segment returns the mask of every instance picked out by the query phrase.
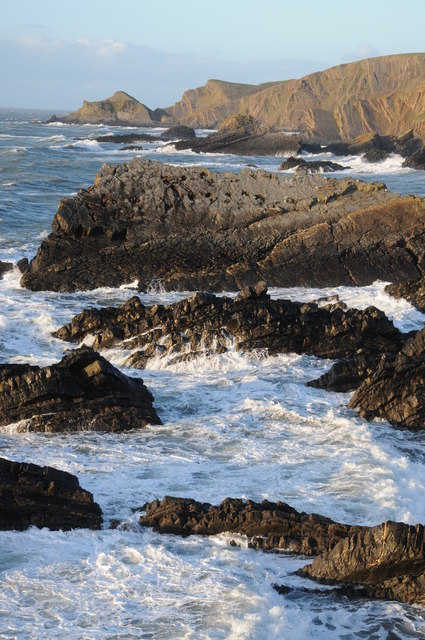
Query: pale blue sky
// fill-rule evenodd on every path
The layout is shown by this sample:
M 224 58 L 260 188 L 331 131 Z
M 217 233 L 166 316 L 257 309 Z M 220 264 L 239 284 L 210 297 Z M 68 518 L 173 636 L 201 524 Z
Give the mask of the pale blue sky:
M 58 0 L 0 0 L 0 75 L 1 83 L 0 106 L 35 107 L 74 109 L 85 99 L 96 100 L 109 96 L 117 89 L 125 90 L 151 107 L 166 106 L 180 98 L 183 90 L 204 84 L 209 77 L 252 83 L 300 76 L 313 71 L 364 57 L 425 50 L 425 0 L 357 0 L 351 3 L 340 0 L 218 0 L 208 3 L 197 0 L 114 0 L 73 0 L 69 3 Z

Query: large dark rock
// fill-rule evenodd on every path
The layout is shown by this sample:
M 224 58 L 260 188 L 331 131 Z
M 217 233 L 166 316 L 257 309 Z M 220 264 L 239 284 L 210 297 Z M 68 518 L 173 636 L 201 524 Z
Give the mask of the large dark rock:
M 425 429 L 425 328 L 415 334 L 415 336 L 408 340 L 398 354 L 388 354 L 383 357 L 378 368 L 370 377 L 366 378 L 362 384 L 352 397 L 348 405 L 359 410 L 361 416 L 369 420 L 378 417 L 387 420 L 397 426 L 415 429 Z
M 385 291 L 389 294 L 398 299 L 403 298 L 407 300 L 419 310 L 425 313 L 425 278 L 421 278 L 412 282 L 394 283 L 390 284 L 385 287 Z
M 216 506 L 206 503 L 201 503 L 192 499 L 165 496 L 161 501 L 157 500 L 145 504 L 141 509 L 147 513 L 141 515 L 139 521 L 142 526 L 151 527 L 158 532 L 185 536 L 194 535 L 214 535 L 225 532 L 245 535 L 251 538 L 249 546 L 266 550 L 279 549 L 298 554 L 315 555 L 331 549 L 342 539 L 351 532 L 360 528 L 338 523 L 328 518 L 315 514 L 300 513 L 286 503 L 263 501 L 259 503 L 249 500 L 227 498 Z
M 196 139 L 196 134 L 194 129 L 185 125 L 176 125 L 171 127 L 159 135 L 159 139 L 163 141 L 188 140 L 192 140 Z
M 101 356 L 88 347 L 83 347 L 70 352 L 58 363 L 42 368 L 25 364 L 0 364 L 0 426 L 23 421 L 22 430 L 54 432 L 87 430 L 106 431 L 119 431 L 143 427 L 149 424 L 161 424 L 152 403 L 154 399 L 141 380 L 125 376 Z
M 166 306 L 158 305 L 147 307 L 135 296 L 119 307 L 86 310 L 75 316 L 71 322 L 55 332 L 55 337 L 78 343 L 89 334 L 95 336 L 94 348 L 105 348 L 117 343 L 134 350 L 131 365 L 143 367 L 151 356 L 169 353 L 177 359 L 193 357 L 203 350 L 226 351 L 230 342 L 237 350 L 266 349 L 272 354 L 286 352 L 304 353 L 329 358 L 359 357 L 362 352 L 368 360 L 381 358 L 382 353 L 397 353 L 405 339 L 384 313 L 373 307 L 363 310 L 349 309 L 339 305 L 321 307 L 314 303 L 302 303 L 285 300 L 271 300 L 263 283 L 258 283 L 256 287 L 246 288 L 234 299 L 197 292 L 193 297 Z
M 309 173 L 318 173 L 322 172 L 326 173 L 330 172 L 341 171 L 350 168 L 331 161 L 312 161 L 314 160 L 307 161 L 301 158 L 298 158 L 291 156 L 279 166 L 279 170 L 286 171 L 294 169 L 298 172 Z
M 105 286 L 115 286 L 138 280 L 140 289 L 147 289 L 152 282 L 159 282 L 168 290 L 235 290 L 265 279 L 269 286 L 307 286 L 364 285 L 379 279 L 390 281 L 416 280 L 424 271 L 425 204 L 421 199 L 391 194 L 382 183 L 364 183 L 348 178 L 343 180 L 327 179 L 320 176 L 286 176 L 247 170 L 239 174 L 214 172 L 199 168 L 175 167 L 136 158 L 129 163 L 116 167 L 104 165 L 97 176 L 93 187 L 61 202 L 53 222 L 51 234 L 43 242 L 22 279 L 22 285 L 35 290 L 45 289 L 67 291 Z
M 340 582 L 364 586 L 363 593 L 376 598 L 398 600 L 404 602 L 425 605 L 425 557 L 424 550 L 425 544 L 424 529 L 422 525 L 411 526 L 404 523 L 386 522 L 372 528 L 360 528 L 336 544 L 331 550 L 320 555 L 309 565 L 300 570 L 300 574 L 325 583 Z
M 102 522 L 102 512 L 98 504 L 94 502 L 92 494 L 81 488 L 77 478 L 72 474 L 49 467 L 41 467 L 37 465 L 21 462 L 16 462 L 0 458 L 0 530 L 23 530 L 31 526 L 47 527 L 53 530 L 66 530 L 78 528 L 100 529 Z
M 13 269 L 13 263 L 9 262 L 0 261 L 0 279 L 2 278 L 4 274 Z

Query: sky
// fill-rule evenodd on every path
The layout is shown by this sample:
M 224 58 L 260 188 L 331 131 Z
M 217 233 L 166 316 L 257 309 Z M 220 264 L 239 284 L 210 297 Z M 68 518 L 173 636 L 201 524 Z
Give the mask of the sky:
M 41 108 L 70 111 L 79 107 L 84 99 L 99 100 L 110 96 L 117 90 L 124 90 L 151 108 L 168 106 L 179 100 L 186 89 L 201 86 L 210 78 L 257 84 L 261 82 L 294 78 L 349 61 L 389 54 L 425 51 L 425 0 L 321 0 L 214 0 L 208 3 L 201 0 L 75 0 L 70 3 L 55 0 L 0 0 L 0 107 Z

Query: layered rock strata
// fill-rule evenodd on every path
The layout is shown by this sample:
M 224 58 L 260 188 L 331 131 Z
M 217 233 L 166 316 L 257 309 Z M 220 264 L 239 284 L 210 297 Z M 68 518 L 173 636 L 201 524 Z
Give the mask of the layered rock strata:
M 92 494 L 81 488 L 78 479 L 72 474 L 49 467 L 43 467 L 33 464 L 11 461 L 0 457 L 0 530 L 24 530 L 31 526 L 35 526 L 40 528 L 47 527 L 53 530 L 66 530 L 78 528 L 100 529 L 102 522 L 102 512 L 98 504 L 94 502 Z
M 101 356 L 88 347 L 83 347 L 70 352 L 58 363 L 43 368 L 26 364 L 0 364 L 0 426 L 21 422 L 20 429 L 25 430 L 48 432 L 64 432 L 85 430 L 106 431 L 118 431 L 144 427 L 148 424 L 161 424 L 153 405 L 153 397 L 140 379 L 125 376 Z
M 366 378 L 350 400 L 349 406 L 358 409 L 363 418 L 370 420 L 376 417 L 387 420 L 395 425 L 412 429 L 425 429 L 425 329 L 423 329 L 406 342 L 398 354 L 386 354 L 373 374 Z
M 360 528 L 356 531 L 350 532 L 346 538 L 340 541 L 330 550 L 321 554 L 312 563 L 301 570 L 300 574 L 325 583 L 341 582 L 346 584 L 363 586 L 363 595 L 375 598 L 397 600 L 403 602 L 425 605 L 425 559 L 424 548 L 425 544 L 424 527 L 420 525 L 413 526 L 402 523 L 386 522 L 372 528 Z
M 28 288 L 67 291 L 105 286 L 116 286 L 136 280 L 144 291 L 155 281 L 168 290 L 236 290 L 265 279 L 269 286 L 311 286 L 366 285 L 377 279 L 400 282 L 419 278 L 424 271 L 425 202 L 417 197 L 401 197 L 388 191 L 382 183 L 364 183 L 348 178 L 343 180 L 327 179 L 320 176 L 286 176 L 247 170 L 239 174 L 214 172 L 199 168 L 175 167 L 135 158 L 130 163 L 115 167 L 104 165 L 96 177 L 94 186 L 73 197 L 62 200 L 53 221 L 52 232 L 43 242 L 22 278 L 22 284 Z
M 279 549 L 298 554 L 313 555 L 332 549 L 337 543 L 351 532 L 359 528 L 337 523 L 320 515 L 298 512 L 286 503 L 263 501 L 259 503 L 249 500 L 227 498 L 216 506 L 206 503 L 201 503 L 191 499 L 165 496 L 161 501 L 157 500 L 145 504 L 141 509 L 146 512 L 140 516 L 139 523 L 145 527 L 151 527 L 157 532 L 184 536 L 195 535 L 214 535 L 225 532 L 245 535 L 250 538 L 249 546 L 266 550 Z
M 397 353 L 402 346 L 404 337 L 381 311 L 373 307 L 363 310 L 349 309 L 339 303 L 322 307 L 315 303 L 302 303 L 285 300 L 271 300 L 262 282 L 257 287 L 243 290 L 235 299 L 197 292 L 193 297 L 166 306 L 156 305 L 149 307 L 143 305 L 138 297 L 134 297 L 119 307 L 85 310 L 73 318 L 71 322 L 55 332 L 54 336 L 68 341 L 79 342 L 89 335 L 94 337 L 93 347 L 100 349 L 116 345 L 133 350 L 130 360 L 132 366 L 144 367 L 150 358 L 168 353 L 176 360 L 190 358 L 210 350 L 224 352 L 230 346 L 240 350 L 267 349 L 270 354 L 286 352 L 304 353 L 329 358 L 363 357 L 371 368 L 384 353 Z

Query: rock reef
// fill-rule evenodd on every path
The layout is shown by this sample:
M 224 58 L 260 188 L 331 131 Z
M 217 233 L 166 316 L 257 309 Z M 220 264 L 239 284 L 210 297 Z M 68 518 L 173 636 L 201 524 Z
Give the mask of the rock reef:
M 144 427 L 148 424 L 161 424 L 153 405 L 153 397 L 140 379 L 127 377 L 101 356 L 88 347 L 82 347 L 66 354 L 60 362 L 43 368 L 26 364 L 0 364 L 0 425 L 22 422 L 21 430 L 48 432 L 65 432 L 85 430 L 106 431 L 118 431 Z
M 51 233 L 43 242 L 22 278 L 23 286 L 36 290 L 72 291 L 103 286 L 116 286 L 138 280 L 140 289 L 145 290 L 155 281 L 168 290 L 236 290 L 264 279 L 269 286 L 315 286 L 366 285 L 377 279 L 398 282 L 418 279 L 425 272 L 423 255 L 425 202 L 414 196 L 402 197 L 388 191 L 382 183 L 365 183 L 348 178 L 340 180 L 318 176 L 286 176 L 247 170 L 240 173 L 217 173 L 200 168 L 175 167 L 136 158 L 129 163 L 115 167 L 104 165 L 96 177 L 94 186 L 62 201 L 54 218 Z
M 358 528 L 338 523 L 317 514 L 300 513 L 286 503 L 263 501 L 259 503 L 249 500 L 227 498 L 216 506 L 206 503 L 201 503 L 191 499 L 166 496 L 161 501 L 156 500 L 143 506 L 142 510 L 146 512 L 140 516 L 139 523 L 145 527 L 151 527 L 158 532 L 185 536 L 194 535 L 214 535 L 225 532 L 249 536 L 251 547 L 266 550 L 279 549 L 298 554 L 313 555 L 332 549 L 339 541 Z
M 24 530 L 31 526 L 35 526 L 41 528 L 46 527 L 53 530 L 67 530 L 78 528 L 100 529 L 102 524 L 102 512 L 98 504 L 94 502 L 92 494 L 81 488 L 78 479 L 72 474 L 49 467 L 43 467 L 33 464 L 11 461 L 0 457 L 0 530 Z
M 96 349 L 107 348 L 114 344 L 133 351 L 130 360 L 131 366 L 144 367 L 150 358 L 167 354 L 175 360 L 192 358 L 198 354 L 213 351 L 225 352 L 230 345 L 239 350 L 265 349 L 271 354 L 290 352 L 315 355 L 326 358 L 357 358 L 358 364 L 362 356 L 369 368 L 376 366 L 383 353 L 398 353 L 404 341 L 404 337 L 383 312 L 371 306 L 365 310 L 349 309 L 340 304 L 321 306 L 315 303 L 302 303 L 285 300 L 271 300 L 263 283 L 258 283 L 257 287 L 244 289 L 235 299 L 204 293 L 196 293 L 193 297 L 165 306 L 160 305 L 144 306 L 137 296 L 118 307 L 85 310 L 73 318 L 71 322 L 55 332 L 55 337 L 78 343 L 89 335 L 94 337 L 93 345 Z M 361 379 L 361 373 L 357 372 L 357 387 Z

